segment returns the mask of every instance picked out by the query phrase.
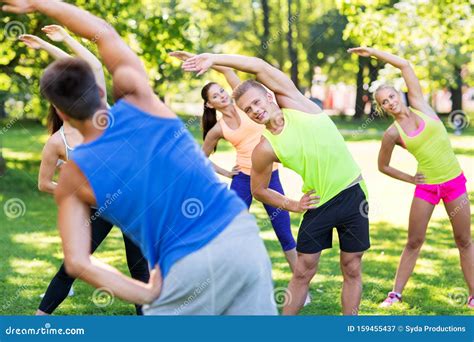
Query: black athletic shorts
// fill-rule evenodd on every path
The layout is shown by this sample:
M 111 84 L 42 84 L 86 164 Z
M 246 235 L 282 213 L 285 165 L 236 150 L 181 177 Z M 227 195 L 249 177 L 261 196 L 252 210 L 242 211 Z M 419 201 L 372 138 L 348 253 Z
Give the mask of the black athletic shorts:
M 298 233 L 296 250 L 299 252 L 309 254 L 317 253 L 324 249 L 332 248 L 333 227 L 335 227 L 338 233 L 341 251 L 352 253 L 366 251 L 370 246 L 368 212 L 368 205 L 365 194 L 359 184 L 357 184 L 344 190 L 320 207 L 309 210 L 304 214 Z

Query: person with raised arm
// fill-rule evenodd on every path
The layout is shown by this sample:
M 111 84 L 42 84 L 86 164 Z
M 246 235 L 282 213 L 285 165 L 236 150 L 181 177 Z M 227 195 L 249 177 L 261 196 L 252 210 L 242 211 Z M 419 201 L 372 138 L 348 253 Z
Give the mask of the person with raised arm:
M 343 276 L 342 297 L 342 314 L 351 315 L 358 314 L 362 289 L 361 262 L 364 251 L 370 247 L 367 211 L 366 188 L 361 175 L 361 170 L 354 160 L 337 128 L 327 114 L 318 106 L 300 92 L 288 76 L 260 58 L 234 55 L 206 54 L 196 55 L 183 63 L 183 69 L 201 75 L 210 68 L 216 66 L 224 66 L 256 75 L 257 81 L 249 80 L 242 83 L 234 90 L 233 95 L 238 107 L 257 123 L 265 125 L 266 129 L 260 142 L 255 148 L 252 155 L 251 185 L 253 196 L 264 203 L 290 211 L 304 214 L 298 233 L 296 249 L 298 253 L 296 268 L 288 287 L 288 299 L 283 309 L 283 314 L 297 314 L 304 304 L 310 282 L 316 273 L 322 249 L 332 248 L 332 238 L 333 228 L 337 229 L 340 242 L 340 263 Z M 272 164 L 278 162 L 298 173 L 303 179 L 303 196 L 299 201 L 291 199 L 273 190 L 268 187 L 272 171 Z M 274 93 L 277 103 L 273 102 L 273 97 L 266 88 Z
M 104 64 L 113 77 L 113 94 L 117 101 L 108 112 L 105 102 L 101 101 L 99 90 L 90 66 L 80 59 L 61 59 L 48 67 L 42 77 L 40 84 L 42 93 L 57 109 L 60 116 L 80 131 L 84 138 L 83 144 L 76 147 L 70 159 L 62 169 L 55 195 L 58 206 L 58 222 L 65 259 L 66 272 L 96 287 L 106 289 L 118 297 L 133 303 L 146 304 L 143 309 L 145 314 L 272 315 L 277 313 L 274 300 L 270 261 L 253 216 L 249 214 L 244 203 L 217 178 L 210 164 L 180 119 L 154 94 L 141 61 L 108 23 L 70 4 L 57 1 L 23 0 L 3 0 L 3 10 L 15 13 L 39 12 L 56 20 L 76 34 L 96 43 Z M 89 206 L 96 206 L 103 217 L 116 225 L 138 245 L 153 269 L 148 285 L 127 277 L 111 266 L 91 256 L 90 249 L 91 230 L 89 212 Z M 96 125 L 99 116 L 109 124 L 103 126 Z
M 231 143 L 236 151 L 236 166 L 230 171 L 212 163 L 217 173 L 232 179 L 230 186 L 246 204 L 249 209 L 253 199 L 250 186 L 251 158 L 253 150 L 258 144 L 265 127 L 254 122 L 236 106 L 231 97 L 222 86 L 214 82 L 209 82 L 201 89 L 201 96 L 204 102 L 202 119 L 203 141 L 203 150 L 207 158 L 215 151 L 219 140 L 224 139 Z M 282 248 L 291 271 L 295 268 L 297 255 L 296 250 L 296 243 L 291 231 L 290 217 L 288 212 L 269 205 L 263 204 Z M 241 82 L 235 71 L 228 67 L 214 66 L 214 70 L 223 74 L 230 87 L 234 90 Z M 279 175 L 278 164 L 274 162 L 269 187 L 279 193 L 284 194 Z M 195 55 L 184 51 L 176 51 L 169 54 L 184 61 Z M 217 120 L 217 110 L 223 115 Z M 310 300 L 309 294 L 305 303 L 309 304 Z
M 379 110 L 388 114 L 394 119 L 394 123 L 386 131 L 383 137 L 378 159 L 378 167 L 381 172 L 393 178 L 416 185 L 409 216 L 408 238 L 399 263 L 393 288 L 380 306 L 387 307 L 402 301 L 402 293 L 408 280 L 412 273 L 425 238 L 428 225 L 435 206 L 442 200 L 451 222 L 455 241 L 459 251 L 461 267 L 469 292 L 467 307 L 474 309 L 474 248 L 472 244 L 470 210 L 469 200 L 466 187 L 466 179 L 452 148 L 446 129 L 434 110 L 424 98 L 419 80 L 409 62 L 403 58 L 369 47 L 356 47 L 347 51 L 363 57 L 374 57 L 399 69 L 408 89 L 408 106 L 403 103 L 400 93 L 392 86 L 384 84 L 376 89 L 374 96 Z M 418 163 L 417 171 L 414 176 L 390 166 L 391 157 L 395 145 L 401 146 L 414 156 Z
M 54 179 L 56 173 L 69 158 L 76 146 L 82 143 L 83 138 L 80 132 L 67 122 L 62 121 L 53 105 L 51 105 L 47 119 L 47 125 L 51 135 L 43 148 L 38 181 L 38 187 L 40 191 L 53 194 L 57 185 Z M 94 73 L 96 81 L 103 93 L 102 99 L 106 102 L 106 87 L 103 69 L 99 60 L 87 49 L 70 36 L 65 29 L 57 25 L 48 25 L 42 29 L 51 40 L 58 42 L 64 41 L 77 56 L 89 64 Z M 73 284 L 75 280 L 67 274 L 63 263 L 52 279 L 45 293 L 41 295 L 42 299 L 35 315 L 51 315 L 68 295 L 74 295 Z M 147 283 L 149 279 L 148 265 L 139 248 L 127 236 L 123 234 L 128 267 L 131 275 L 134 279 Z M 34 35 L 23 35 L 18 38 L 29 47 L 35 49 L 43 49 L 56 59 L 65 58 L 70 58 L 71 56 L 57 47 Z M 91 254 L 95 251 L 110 232 L 114 225 L 103 219 L 98 217 L 91 222 Z M 136 305 L 136 313 L 141 316 L 142 310 L 140 305 Z M 97 213 L 96 208 L 91 208 L 91 217 Z

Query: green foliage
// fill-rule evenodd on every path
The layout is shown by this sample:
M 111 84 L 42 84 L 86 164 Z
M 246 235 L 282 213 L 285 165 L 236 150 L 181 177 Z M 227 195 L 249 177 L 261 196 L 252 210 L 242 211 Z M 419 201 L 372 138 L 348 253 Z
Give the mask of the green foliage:
M 159 95 L 164 96 L 169 92 L 177 91 L 176 80 L 181 79 L 183 72 L 171 63 L 171 58 L 166 54 L 170 51 L 180 49 L 193 50 L 193 44 L 186 36 L 183 31 L 189 24 L 190 13 L 185 11 L 174 11 L 175 5 L 171 2 L 164 3 L 148 0 L 143 0 L 139 2 L 128 0 L 106 0 L 98 2 L 94 1 L 80 0 L 73 2 L 78 6 L 90 11 L 112 24 L 125 40 L 140 56 L 149 74 L 152 87 Z M 44 119 L 47 112 L 47 102 L 41 99 L 39 92 L 39 79 L 44 69 L 53 60 L 43 51 L 37 51 L 26 48 L 24 44 L 15 39 L 19 34 L 26 33 L 34 34 L 46 39 L 40 30 L 44 26 L 53 23 L 50 19 L 38 14 L 18 16 L 0 12 L 0 21 L 5 29 L 1 31 L 0 42 L 1 49 L 0 58 L 1 73 L 0 80 L 0 106 L 10 98 L 20 102 L 6 108 L 12 116 L 34 117 Z M 85 41 L 81 42 L 97 54 L 95 45 Z M 66 49 L 62 43 L 59 47 Z M 106 79 L 111 79 L 106 74 Z

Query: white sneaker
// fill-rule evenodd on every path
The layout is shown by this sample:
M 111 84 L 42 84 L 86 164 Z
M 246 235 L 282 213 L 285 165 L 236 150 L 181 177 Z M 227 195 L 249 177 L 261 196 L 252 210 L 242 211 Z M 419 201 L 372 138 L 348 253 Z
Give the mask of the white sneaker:
M 311 304 L 312 299 L 310 293 L 308 292 L 305 300 L 304 307 L 310 304 Z

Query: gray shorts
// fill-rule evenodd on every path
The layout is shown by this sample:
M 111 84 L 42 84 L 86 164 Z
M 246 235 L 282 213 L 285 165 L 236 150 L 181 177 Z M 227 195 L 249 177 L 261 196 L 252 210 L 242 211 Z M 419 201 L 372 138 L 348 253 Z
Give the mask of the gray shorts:
M 259 236 L 259 230 L 254 217 L 246 211 L 240 214 L 215 238 L 199 250 L 186 256 L 174 263 L 164 281 L 160 297 L 151 304 L 143 306 L 144 315 L 277 315 L 277 310 L 273 295 L 273 286 L 271 274 L 271 263 L 263 242 Z

